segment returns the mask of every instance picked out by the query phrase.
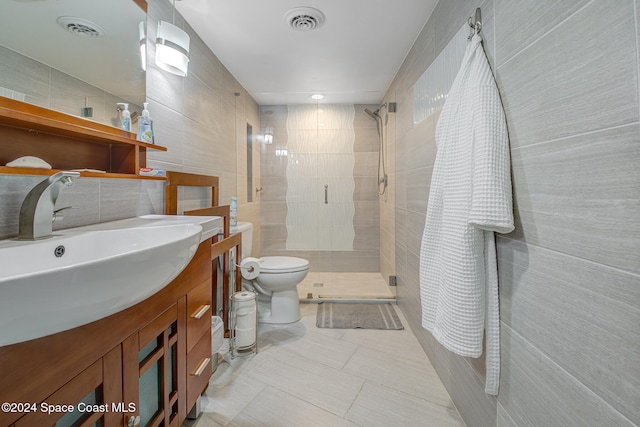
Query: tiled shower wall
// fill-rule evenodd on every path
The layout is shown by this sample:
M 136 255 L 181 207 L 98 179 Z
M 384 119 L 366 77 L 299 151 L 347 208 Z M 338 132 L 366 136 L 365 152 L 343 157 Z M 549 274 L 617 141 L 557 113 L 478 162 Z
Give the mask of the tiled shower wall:
M 258 106 L 254 101 L 189 26 L 176 13 L 176 24 L 184 27 L 191 37 L 189 77 L 183 78 L 158 70 L 152 60 L 147 61 L 147 96 L 154 123 L 156 142 L 168 148 L 166 152 L 147 150 L 147 166 L 169 170 L 220 176 L 220 204 L 228 204 L 232 195 L 237 195 L 239 204 L 239 219 L 260 224 L 260 197 L 254 197 L 252 204 L 247 201 L 247 123 L 251 124 L 256 135 L 259 124 Z M 56 224 L 56 228 L 65 228 L 153 213 L 164 213 L 164 181 L 114 179 L 79 178 L 75 186 L 62 190 L 57 207 L 72 205 L 75 209 L 65 212 L 64 219 Z M 0 175 L 0 239 L 17 235 L 17 221 L 20 205 L 26 194 L 42 177 L 12 175 Z M 149 40 L 154 40 L 158 20 L 172 20 L 173 9 L 170 3 L 162 0 L 149 0 L 147 22 Z M 181 192 L 182 208 L 197 208 L 210 204 L 205 189 Z M 260 156 L 257 142 L 251 141 L 255 146 L 253 150 L 253 175 L 256 187 L 260 187 Z M 148 42 L 149 58 L 154 58 L 155 46 Z M 22 81 L 25 86 L 38 86 L 40 79 L 32 82 Z M 254 247 L 259 247 L 259 233 L 254 233 Z
M 387 139 L 396 156 L 391 176 L 395 219 L 382 202 L 382 230 L 395 226 L 395 260 L 399 283 L 397 291 L 399 304 L 468 426 L 599 426 L 640 424 L 640 334 L 640 167 L 640 130 L 638 45 L 640 0 L 611 0 L 559 2 L 548 0 L 536 2 L 446 0 L 438 3 L 386 94 L 385 101 L 397 101 L 398 112 L 391 118 L 396 131 Z M 510 134 L 516 230 L 497 239 L 500 286 L 502 369 L 499 395 L 495 398 L 484 393 L 484 361 L 456 356 L 440 346 L 421 325 L 419 286 L 419 254 L 434 158 L 437 113 L 417 125 L 413 124 L 413 86 L 478 6 L 482 8 L 484 46 L 501 92 Z
M 306 250 L 287 250 L 287 183 L 288 143 L 287 124 L 288 109 L 286 105 L 260 107 L 261 124 L 262 134 L 267 126 L 273 128 L 273 143 L 262 145 L 262 250 L 263 255 L 274 255 L 297 256 L 310 260 L 310 271 L 351 272 L 380 272 L 380 260 L 379 249 L 380 241 L 378 195 L 376 186 L 378 155 L 378 136 L 375 122 L 369 119 L 363 114 L 364 108 L 375 110 L 378 106 L 368 105 L 355 105 L 355 115 L 352 128 L 355 132 L 353 177 L 355 182 L 353 197 L 355 208 L 353 223 L 355 234 L 352 251 Z M 317 109 L 331 109 L 330 105 L 318 104 Z

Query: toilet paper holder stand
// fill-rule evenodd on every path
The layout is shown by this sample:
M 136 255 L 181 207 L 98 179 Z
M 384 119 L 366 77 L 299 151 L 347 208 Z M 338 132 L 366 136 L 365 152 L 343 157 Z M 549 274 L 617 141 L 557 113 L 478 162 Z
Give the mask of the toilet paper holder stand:
M 257 338 L 257 328 L 258 324 L 257 317 L 257 293 L 252 291 L 243 291 L 240 293 L 248 293 L 253 294 L 253 298 L 251 299 L 254 303 L 254 308 L 255 312 L 253 317 L 253 321 L 249 320 L 253 329 L 253 342 L 247 345 L 240 345 L 237 341 L 238 309 L 247 307 L 238 307 L 238 301 L 234 298 L 237 293 L 230 296 L 229 301 L 228 323 L 229 325 L 229 353 L 232 360 L 238 357 L 245 357 L 258 353 Z M 244 333 L 246 333 L 246 328 L 244 328 Z

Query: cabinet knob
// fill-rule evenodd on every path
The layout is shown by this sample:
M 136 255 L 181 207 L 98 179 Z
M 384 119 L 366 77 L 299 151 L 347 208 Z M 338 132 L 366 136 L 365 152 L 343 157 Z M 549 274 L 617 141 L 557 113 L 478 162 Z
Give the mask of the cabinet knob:
M 131 416 L 128 420 L 127 426 L 130 427 L 136 427 L 140 425 L 140 416 Z

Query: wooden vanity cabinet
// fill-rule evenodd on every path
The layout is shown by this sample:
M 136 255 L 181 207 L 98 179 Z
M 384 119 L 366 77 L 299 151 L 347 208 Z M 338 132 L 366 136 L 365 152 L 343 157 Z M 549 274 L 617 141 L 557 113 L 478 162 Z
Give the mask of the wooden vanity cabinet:
M 187 375 L 186 379 L 187 389 L 186 401 L 188 409 L 194 406 L 198 397 L 207 386 L 212 370 L 211 324 L 212 308 L 212 291 L 210 278 L 206 278 L 186 296 L 187 306 L 186 355 L 186 369 Z
M 91 365 L 46 399 L 44 403 L 37 404 L 33 401 L 36 410 L 22 417 L 15 423 L 15 427 L 51 426 L 62 425 L 87 426 L 100 425 L 120 425 L 121 415 L 112 411 L 112 402 L 122 402 L 121 374 L 122 356 L 120 345 Z M 74 405 L 74 411 L 68 411 L 67 405 Z
M 141 303 L 103 319 L 71 330 L 13 345 L 0 347 L 0 402 L 31 402 L 38 405 L 38 411 L 31 413 L 0 412 L 0 426 L 54 426 L 63 414 L 44 415 L 39 409 L 42 403 L 76 405 L 85 398 L 107 404 L 110 411 L 83 414 L 78 426 L 91 426 L 98 421 L 104 427 L 133 425 L 176 426 L 182 424 L 197 398 L 206 389 L 211 372 L 211 239 L 201 243 L 189 265 L 167 286 Z M 134 424 L 137 416 L 150 423 Z M 114 411 L 115 407 L 126 411 Z
M 140 426 L 177 426 L 180 422 L 179 418 L 180 359 L 184 358 L 184 340 L 179 340 L 180 323 L 184 321 L 184 297 L 145 327 L 125 340 L 122 345 L 123 357 L 123 401 L 135 405 L 135 412 L 125 414 L 125 421 L 132 417 L 140 416 Z

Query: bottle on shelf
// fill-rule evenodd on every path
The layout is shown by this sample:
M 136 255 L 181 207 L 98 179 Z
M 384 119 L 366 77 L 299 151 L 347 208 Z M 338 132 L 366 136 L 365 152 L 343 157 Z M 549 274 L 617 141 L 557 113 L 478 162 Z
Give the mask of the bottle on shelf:
M 118 106 L 123 106 L 123 110 L 121 112 L 121 127 L 122 129 L 127 131 L 131 131 L 131 115 L 129 110 L 128 109 L 128 103 L 117 103 Z
M 147 102 L 143 103 L 143 108 L 141 117 L 138 121 L 138 125 L 137 140 L 150 144 L 154 144 L 153 128 L 153 122 L 149 115 L 148 106 Z
M 230 210 L 230 226 L 237 226 L 237 199 L 235 196 L 231 197 Z

